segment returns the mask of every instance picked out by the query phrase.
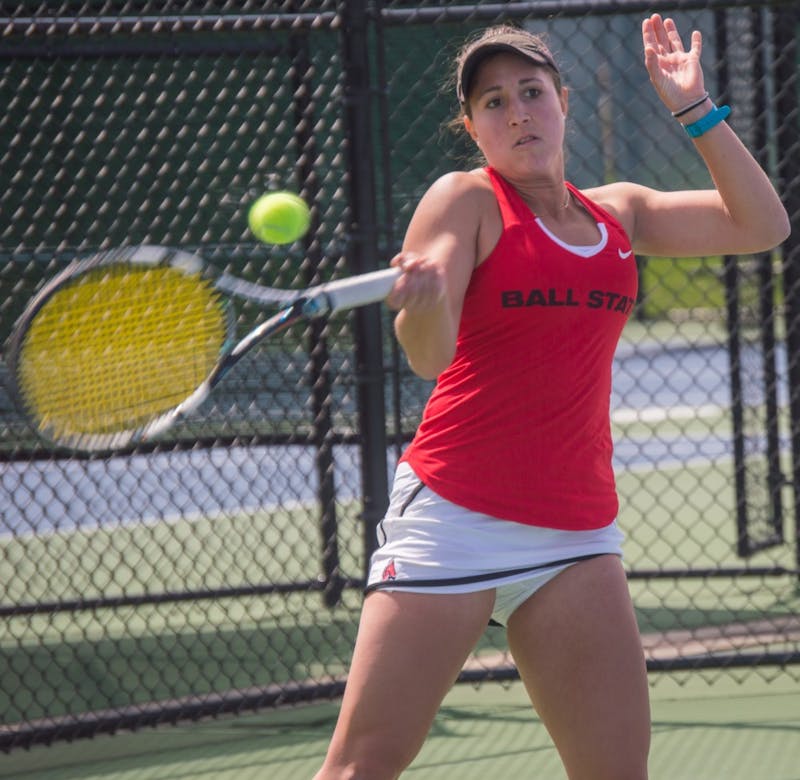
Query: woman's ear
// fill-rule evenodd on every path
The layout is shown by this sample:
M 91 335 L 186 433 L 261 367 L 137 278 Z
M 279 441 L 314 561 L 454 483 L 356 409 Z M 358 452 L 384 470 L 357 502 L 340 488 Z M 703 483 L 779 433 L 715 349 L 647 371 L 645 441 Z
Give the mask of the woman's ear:
M 477 135 L 473 124 L 469 116 L 464 115 L 463 120 L 465 129 L 475 143 L 478 144 Z
M 560 100 L 563 115 L 566 117 L 568 114 L 569 96 L 569 92 L 566 87 L 562 87 L 561 91 Z

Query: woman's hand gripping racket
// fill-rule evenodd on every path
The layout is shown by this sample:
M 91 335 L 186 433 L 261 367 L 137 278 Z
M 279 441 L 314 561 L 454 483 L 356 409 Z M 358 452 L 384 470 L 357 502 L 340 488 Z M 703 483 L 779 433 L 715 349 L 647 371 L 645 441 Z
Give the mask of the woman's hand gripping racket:
M 83 451 L 102 451 L 128 446 L 162 433 L 181 416 L 197 408 L 232 366 L 258 343 L 300 321 L 379 301 L 387 296 L 400 273 L 395 267 L 324 284 L 300 292 L 265 287 L 216 271 L 195 254 L 159 246 L 147 245 L 108 251 L 74 263 L 51 280 L 29 303 L 10 336 L 7 360 L 16 394 L 38 433 L 55 444 Z M 237 342 L 228 299 L 229 295 L 282 309 Z

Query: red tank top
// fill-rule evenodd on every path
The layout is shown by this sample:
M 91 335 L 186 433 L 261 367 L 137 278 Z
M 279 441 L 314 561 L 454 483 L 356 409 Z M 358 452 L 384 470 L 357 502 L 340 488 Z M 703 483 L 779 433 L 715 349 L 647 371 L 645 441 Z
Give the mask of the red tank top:
M 487 168 L 502 215 L 503 233 L 491 254 L 474 272 L 465 297 L 454 360 L 438 378 L 416 435 L 403 456 L 426 485 L 450 502 L 493 516 L 526 524 L 571 530 L 594 529 L 608 524 L 617 516 L 618 506 L 613 470 L 609 411 L 612 359 L 623 327 L 634 306 L 637 290 L 636 264 L 627 235 L 617 220 L 568 184 L 573 195 L 596 220 L 601 237 L 596 247 L 569 247 L 545 229 L 512 186 L 491 168 Z

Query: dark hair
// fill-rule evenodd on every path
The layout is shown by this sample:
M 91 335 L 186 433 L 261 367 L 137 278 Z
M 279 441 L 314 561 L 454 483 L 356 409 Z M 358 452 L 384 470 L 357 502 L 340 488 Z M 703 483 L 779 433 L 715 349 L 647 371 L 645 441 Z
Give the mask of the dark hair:
M 458 52 L 453 80 L 456 86 L 457 96 L 462 107 L 462 115 L 471 116 L 469 97 L 473 78 L 483 60 L 492 54 L 507 51 L 513 53 L 547 69 L 557 91 L 561 92 L 562 82 L 559 69 L 543 35 L 534 33 L 519 27 L 506 24 L 491 26 L 467 40 Z
M 522 56 L 529 56 L 514 47 L 494 46 L 511 34 L 517 41 L 521 38 L 536 53 L 546 53 L 544 63 L 556 89 L 560 93 L 563 85 L 560 72 L 547 44 L 544 34 L 537 34 L 509 24 L 501 24 L 487 28 L 466 40 L 457 53 L 453 70 L 444 87 L 448 94 L 458 93 L 464 63 L 469 55 L 479 49 L 484 48 L 487 54 L 505 49 L 511 51 L 515 50 Z M 459 109 L 451 118 L 445 121 L 444 127 L 458 137 L 466 135 L 464 124 L 464 116 L 471 118 L 471 110 L 469 102 L 469 88 L 467 84 L 466 100 L 459 103 Z M 479 149 L 467 162 L 478 166 L 486 163 Z

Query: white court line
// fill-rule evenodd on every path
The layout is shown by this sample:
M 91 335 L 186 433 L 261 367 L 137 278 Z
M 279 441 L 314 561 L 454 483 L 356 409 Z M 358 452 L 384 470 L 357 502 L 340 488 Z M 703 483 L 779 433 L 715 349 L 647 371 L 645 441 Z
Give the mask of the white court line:
M 622 408 L 613 411 L 611 417 L 613 424 L 627 424 L 639 422 L 644 423 L 656 423 L 668 421 L 682 421 L 714 417 L 722 415 L 722 407 L 711 404 L 696 406 L 685 405 L 665 407 L 657 406 L 638 408 Z
M 614 464 L 614 470 L 616 475 L 644 474 L 659 471 L 676 471 L 685 470 L 689 471 L 702 469 L 711 466 L 720 466 L 729 464 L 733 462 L 733 454 L 721 454 L 713 457 L 708 456 L 678 457 L 672 456 L 638 463 Z

